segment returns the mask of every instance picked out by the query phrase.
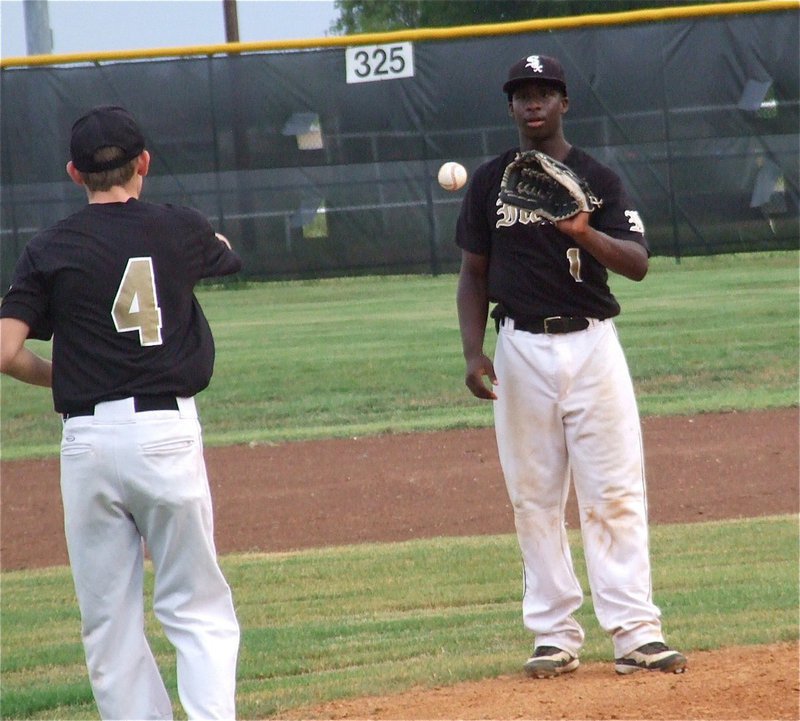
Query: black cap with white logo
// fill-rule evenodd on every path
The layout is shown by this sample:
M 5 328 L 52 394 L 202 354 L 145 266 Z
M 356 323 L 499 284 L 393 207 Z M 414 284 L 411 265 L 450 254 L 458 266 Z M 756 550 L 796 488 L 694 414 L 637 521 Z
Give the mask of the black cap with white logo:
M 551 83 L 557 85 L 565 95 L 567 94 L 565 76 L 563 68 L 559 61 L 552 57 L 544 55 L 530 55 L 519 60 L 509 69 L 508 78 L 502 87 L 505 93 L 512 93 L 517 85 L 524 82 L 535 80 Z

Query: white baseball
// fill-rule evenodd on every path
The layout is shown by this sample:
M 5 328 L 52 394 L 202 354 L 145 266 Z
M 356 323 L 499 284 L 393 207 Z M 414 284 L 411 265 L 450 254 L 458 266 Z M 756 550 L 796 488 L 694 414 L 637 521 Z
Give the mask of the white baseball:
M 448 191 L 455 191 L 463 187 L 467 180 L 468 175 L 464 166 L 457 162 L 450 161 L 443 164 L 438 172 L 438 181 L 441 187 Z

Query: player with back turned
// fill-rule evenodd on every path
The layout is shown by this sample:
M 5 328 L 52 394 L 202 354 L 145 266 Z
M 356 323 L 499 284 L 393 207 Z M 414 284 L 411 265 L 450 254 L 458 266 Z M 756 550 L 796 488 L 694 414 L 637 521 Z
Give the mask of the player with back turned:
M 235 719 L 235 689 L 239 634 L 231 593 L 217 562 L 213 536 L 212 505 L 194 396 L 211 382 L 215 352 L 211 331 L 193 291 L 199 279 L 236 273 L 242 262 L 225 238 L 216 234 L 206 219 L 194 210 L 138 200 L 151 160 L 135 118 L 118 106 L 97 106 L 73 124 L 67 174 L 88 193 L 86 207 L 35 236 L 24 249 L 0 309 L 0 371 L 28 383 L 51 387 L 56 411 L 62 415 L 61 484 L 67 545 L 82 622 L 82 637 L 93 694 L 103 719 L 172 719 L 172 705 L 144 633 L 143 568 L 145 545 L 155 567 L 154 612 L 176 650 L 179 697 L 188 718 Z M 27 338 L 52 339 L 52 363 L 33 353 L 24 342 Z
M 556 58 L 533 54 L 513 64 L 504 85 L 509 113 L 518 130 L 519 146 L 481 165 L 472 176 L 458 219 L 455 240 L 463 252 L 456 296 L 468 387 L 477 398 L 493 400 L 498 453 L 513 511 L 524 571 L 523 623 L 534 636 L 533 653 L 524 665 L 527 674 L 538 679 L 576 670 L 585 632 L 573 616 L 584 600 L 570 557 L 564 514 L 571 481 L 575 488 L 590 586 L 597 619 L 612 638 L 616 672 L 626 674 L 642 669 L 682 672 L 687 658 L 664 643 L 659 610 L 652 601 L 642 435 L 632 381 L 613 321 L 621 308 L 608 286 L 608 269 L 638 282 L 648 273 L 649 253 L 642 221 L 615 173 L 566 140 L 561 123 L 570 106 L 563 69 Z M 499 199 L 505 169 L 521 151 L 540 151 L 569 167 L 588 184 L 597 203 L 588 211 L 554 222 Z M 483 345 L 490 302 L 498 333 L 494 361 L 484 353 Z

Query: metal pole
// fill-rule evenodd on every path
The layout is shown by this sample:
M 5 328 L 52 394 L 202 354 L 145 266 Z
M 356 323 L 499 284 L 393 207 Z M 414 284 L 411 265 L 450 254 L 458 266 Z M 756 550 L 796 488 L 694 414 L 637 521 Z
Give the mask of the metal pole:
M 53 48 L 53 36 L 49 21 L 49 15 L 48 0 L 24 0 L 23 4 L 27 51 L 28 55 L 35 55 L 52 54 Z
M 668 203 L 673 239 L 673 251 L 676 263 L 680 264 L 681 258 L 680 232 L 677 217 L 676 199 L 673 178 L 673 170 L 674 160 L 672 150 L 671 128 L 669 115 L 670 111 L 667 95 L 667 83 L 665 69 L 667 61 L 665 46 L 664 33 L 660 31 L 661 49 L 661 72 L 662 107 L 664 126 L 664 136 L 666 152 Z
M 226 42 L 239 42 L 239 34 L 238 19 L 237 4 L 236 0 L 223 0 L 226 37 Z

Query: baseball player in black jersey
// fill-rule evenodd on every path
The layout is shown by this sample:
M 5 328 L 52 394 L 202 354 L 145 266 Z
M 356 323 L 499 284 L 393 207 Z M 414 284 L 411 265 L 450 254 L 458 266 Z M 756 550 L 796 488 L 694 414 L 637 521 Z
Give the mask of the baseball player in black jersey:
M 139 201 L 150 158 L 137 122 L 123 107 L 101 106 L 78 118 L 72 129 L 68 176 L 87 191 L 88 206 L 35 236 L 24 249 L 0 308 L 0 370 L 22 381 L 52 388 L 55 410 L 62 415 L 61 484 L 67 545 L 82 622 L 82 636 L 93 693 L 103 719 L 171 719 L 172 705 L 144 634 L 143 565 L 145 547 L 155 567 L 154 610 L 176 652 L 179 698 L 189 719 L 235 719 L 235 679 L 240 634 L 231 594 L 217 562 L 213 536 L 212 507 L 194 396 L 210 382 L 215 352 L 211 331 L 192 289 L 201 278 L 237 273 L 242 263 L 225 238 L 216 234 L 207 220 L 194 210 Z M 52 363 L 36 355 L 25 344 L 26 338 L 52 338 Z
M 608 269 L 638 282 L 648 271 L 649 254 L 642 221 L 615 173 L 566 141 L 561 123 L 569 105 L 564 71 L 557 59 L 533 54 L 513 64 L 503 87 L 519 138 L 519 146 L 480 166 L 472 176 L 457 223 L 456 242 L 463 252 L 456 299 L 469 388 L 477 398 L 493 400 L 498 452 L 512 506 L 524 568 L 523 622 L 534 635 L 534 649 L 524 668 L 529 676 L 542 678 L 576 670 L 585 633 L 573 615 L 584 599 L 569 553 L 564 514 L 570 483 L 574 483 L 595 614 L 613 641 L 616 672 L 626 674 L 641 669 L 681 672 L 687 659 L 664 643 L 659 610 L 652 602 L 642 438 L 631 376 L 612 320 L 621 310 L 608 285 Z M 596 209 L 553 224 L 528 211 L 503 204 L 498 197 L 503 171 L 518 151 L 538 150 L 562 162 L 584 178 L 602 204 Z M 499 332 L 494 361 L 485 355 L 483 346 L 489 303 Z

